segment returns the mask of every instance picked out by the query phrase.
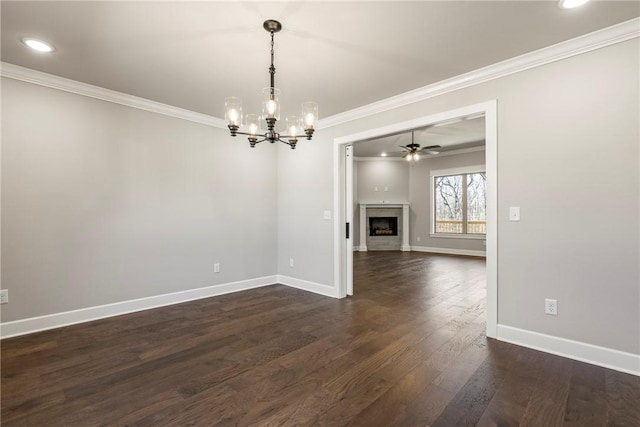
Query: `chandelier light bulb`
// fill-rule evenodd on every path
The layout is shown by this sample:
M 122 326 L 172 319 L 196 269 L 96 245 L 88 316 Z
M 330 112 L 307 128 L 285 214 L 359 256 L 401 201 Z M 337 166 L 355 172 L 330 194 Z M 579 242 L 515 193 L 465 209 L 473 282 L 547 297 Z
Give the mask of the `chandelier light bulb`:
M 307 127 L 312 126 L 315 120 L 313 114 L 311 113 L 307 113 L 305 117 L 305 124 Z
M 246 122 L 249 132 L 250 136 L 256 136 L 259 130 L 260 129 L 259 124 L 260 117 L 256 114 L 248 114 L 246 117 Z
M 298 117 L 296 116 L 290 116 L 286 117 L 286 126 L 288 134 L 289 138 L 294 140 L 297 135 L 299 128 L 300 121 Z
M 318 117 L 318 106 L 316 102 L 309 101 L 302 104 L 302 115 L 304 122 L 305 129 L 309 130 L 313 129 Z
M 270 100 L 266 102 L 267 112 L 269 116 L 273 116 L 275 114 L 277 105 L 275 101 L 274 100 Z
M 237 123 L 238 122 L 239 114 L 237 110 L 235 109 L 230 109 L 229 112 L 229 121 L 233 123 Z

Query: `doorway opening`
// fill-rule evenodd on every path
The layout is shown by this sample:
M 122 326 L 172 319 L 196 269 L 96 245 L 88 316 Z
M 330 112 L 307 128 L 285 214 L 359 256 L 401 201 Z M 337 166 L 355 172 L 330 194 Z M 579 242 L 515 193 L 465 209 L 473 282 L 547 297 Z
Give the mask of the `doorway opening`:
M 336 220 L 334 234 L 334 276 L 337 287 L 337 297 L 343 297 L 353 294 L 353 249 L 355 244 L 353 228 L 354 218 L 353 169 L 354 154 L 353 145 L 358 142 L 375 140 L 416 130 L 469 117 L 484 117 L 485 133 L 486 195 L 486 236 L 482 239 L 486 242 L 487 336 L 495 337 L 497 333 L 497 156 L 497 102 L 493 100 L 485 102 L 366 131 L 339 137 L 334 140 L 334 216 Z M 384 204 L 388 200 L 380 199 L 379 203 Z

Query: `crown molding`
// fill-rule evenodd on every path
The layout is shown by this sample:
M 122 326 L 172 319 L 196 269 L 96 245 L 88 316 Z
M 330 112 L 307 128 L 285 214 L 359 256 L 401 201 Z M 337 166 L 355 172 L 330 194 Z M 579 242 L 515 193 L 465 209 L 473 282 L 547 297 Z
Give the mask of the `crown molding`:
M 317 130 L 324 129 L 344 123 L 387 111 L 516 73 L 639 37 L 640 33 L 640 17 L 516 57 L 451 78 L 363 106 L 319 120 Z M 223 129 L 227 128 L 223 119 L 107 89 L 0 61 L 0 75 L 5 77 L 118 104 Z
M 323 129 L 394 109 L 468 87 L 568 58 L 635 38 L 640 37 L 640 17 L 634 19 L 531 52 L 429 85 L 319 120 L 317 129 Z
M 150 100 L 88 84 L 8 63 L 0 62 L 0 76 L 76 94 L 126 106 L 176 118 L 190 121 L 214 127 L 226 129 L 226 123 L 222 119 Z

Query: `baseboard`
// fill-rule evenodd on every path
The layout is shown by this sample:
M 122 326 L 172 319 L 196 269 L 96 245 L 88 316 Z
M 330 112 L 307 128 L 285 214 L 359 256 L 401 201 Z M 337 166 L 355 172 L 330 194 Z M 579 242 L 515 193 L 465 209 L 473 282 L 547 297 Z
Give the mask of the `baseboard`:
M 486 257 L 486 251 L 471 250 L 459 249 L 455 249 L 435 247 L 411 246 L 411 251 L 424 252 L 443 254 L 458 255 L 473 256 L 482 257 Z
M 607 348 L 539 333 L 503 325 L 498 325 L 497 336 L 498 340 L 507 342 L 561 356 L 633 375 L 640 376 L 640 355 Z
M 299 289 L 334 298 L 338 298 L 338 291 L 335 287 L 313 282 L 281 275 L 278 275 L 278 283 L 295 288 Z
M 0 338 L 7 338 L 90 321 L 150 309 L 209 297 L 261 287 L 278 283 L 279 276 L 273 275 L 252 279 L 211 286 L 132 300 L 58 313 L 2 323 L 0 325 Z

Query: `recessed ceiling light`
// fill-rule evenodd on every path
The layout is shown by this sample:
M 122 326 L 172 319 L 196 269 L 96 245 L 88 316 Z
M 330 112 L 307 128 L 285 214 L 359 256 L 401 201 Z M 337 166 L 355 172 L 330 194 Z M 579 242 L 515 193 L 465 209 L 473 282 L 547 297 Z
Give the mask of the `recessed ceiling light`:
M 382 152 L 381 155 L 382 157 L 386 157 L 387 155 L 387 153 L 386 152 Z
M 563 9 L 569 9 L 578 7 L 583 5 L 587 3 L 589 0 L 559 0 L 559 7 Z
M 52 52 L 54 49 L 52 45 L 44 41 L 32 38 L 24 38 L 20 41 L 26 45 L 31 48 L 37 51 L 42 52 Z

